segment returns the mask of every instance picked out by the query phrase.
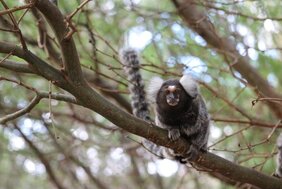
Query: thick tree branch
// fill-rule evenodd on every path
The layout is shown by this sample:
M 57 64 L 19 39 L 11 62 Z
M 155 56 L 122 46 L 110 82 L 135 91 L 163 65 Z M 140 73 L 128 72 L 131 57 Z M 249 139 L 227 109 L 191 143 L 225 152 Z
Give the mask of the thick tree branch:
M 63 72 L 61 72 L 49 65 L 44 61 L 35 55 L 31 52 L 27 50 L 24 50 L 18 46 L 8 43 L 0 42 L 0 52 L 3 53 L 7 53 L 7 54 L 11 53 L 16 56 L 25 60 L 26 61 L 31 65 L 35 72 L 47 79 L 54 82 L 55 83 L 59 86 L 63 88 L 66 86 L 66 79 L 64 76 Z
M 28 73 L 35 74 L 36 72 L 37 71 L 33 69 L 30 65 L 26 64 L 13 61 L 7 60 L 1 60 L 0 58 L 0 67 L 16 72 L 24 73 Z
M 69 29 L 68 29 L 63 16 L 57 7 L 52 3 L 48 0 L 37 0 L 35 4 L 35 6 L 45 17 L 48 21 L 52 28 L 57 38 L 61 48 L 63 60 L 64 67 L 67 73 L 67 75 L 75 84 L 79 84 L 84 81 L 78 55 L 73 39 L 70 36 L 70 38 L 66 40 L 65 37 Z
M 265 97 L 278 98 L 282 98 L 257 71 L 257 70 L 250 65 L 249 60 L 246 56 L 241 56 L 237 50 L 235 44 L 227 38 L 220 37 L 217 32 L 214 26 L 205 14 L 196 4 L 195 0 L 172 0 L 178 10 L 180 15 L 189 27 L 203 37 L 210 46 L 214 48 L 228 60 L 232 63 L 231 67 L 238 71 L 248 82 L 248 83 L 254 87 L 254 89 L 259 91 L 259 93 Z M 268 106 L 272 111 L 278 118 L 282 118 L 282 106 L 279 104 L 271 102 L 267 102 Z
M 37 70 L 33 68 L 30 64 L 26 64 L 8 60 L 0 60 L 0 67 L 17 72 L 22 73 L 39 74 Z M 119 94 L 107 91 L 101 91 L 103 94 L 112 98 L 125 109 L 129 112 L 131 112 L 131 107 L 124 97 Z M 96 78 L 91 74 L 85 70 L 84 72 L 83 72 L 87 80 L 95 85 L 100 86 L 98 87 L 105 88 L 111 90 L 115 90 L 115 88 L 114 88 L 101 79 Z M 1 51 L 1 41 L 0 43 L 0 53 Z M 2 43 L 2 45 L 6 45 L 4 44 Z M 21 53 L 17 54 L 20 55 L 20 54 Z M 48 66 L 50 65 L 45 65 Z
M 33 68 L 30 64 L 26 64 L 8 60 L 0 60 L 0 67 L 13 71 L 17 72 L 22 73 L 39 74 L 36 69 Z M 108 91 L 101 91 L 101 93 L 112 98 L 113 99 L 125 109 L 129 112 L 131 112 L 131 107 L 127 100 L 122 96 L 119 94 Z M 83 72 L 87 80 L 95 85 L 100 86 L 98 87 L 105 88 L 111 90 L 115 90 L 115 88 L 114 88 L 107 83 L 101 79 L 96 78 L 91 74 L 85 70 L 84 72 Z M 1 42 L 0 44 L 0 50 L 1 48 Z

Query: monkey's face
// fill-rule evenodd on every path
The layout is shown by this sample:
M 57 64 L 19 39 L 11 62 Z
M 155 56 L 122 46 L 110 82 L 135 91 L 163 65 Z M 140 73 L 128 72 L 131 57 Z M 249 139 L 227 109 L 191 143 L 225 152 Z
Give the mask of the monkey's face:
M 175 106 L 179 103 L 180 99 L 179 98 L 180 96 L 178 90 L 181 90 L 179 89 L 174 85 L 169 85 L 165 87 L 166 100 L 167 104 L 171 106 Z
M 186 98 L 187 94 L 181 85 L 178 80 L 169 80 L 165 82 L 164 82 L 159 92 L 157 101 L 160 103 L 158 104 L 162 106 L 162 105 L 170 107 L 176 107 L 182 103 L 183 103 L 184 98 Z

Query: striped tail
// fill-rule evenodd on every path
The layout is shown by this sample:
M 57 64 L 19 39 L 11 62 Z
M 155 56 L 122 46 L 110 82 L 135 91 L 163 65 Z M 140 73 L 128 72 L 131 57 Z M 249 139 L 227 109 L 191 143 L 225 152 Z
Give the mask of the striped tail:
M 130 49 L 125 49 L 121 50 L 120 55 L 120 57 L 124 65 L 124 71 L 125 71 L 127 75 L 127 79 L 129 80 L 129 89 L 131 97 L 131 104 L 133 113 L 135 116 L 140 118 L 146 121 L 151 121 L 150 119 L 150 115 L 146 98 L 146 94 L 144 89 L 144 85 L 142 77 L 140 73 L 140 62 L 137 53 L 134 49 L 128 48 Z
M 140 73 L 140 63 L 137 52 L 133 49 L 129 48 L 130 49 L 125 49 L 121 50 L 120 55 L 121 60 L 124 65 L 124 70 L 127 75 L 127 79 L 129 80 L 129 83 L 128 87 L 130 92 L 131 98 L 131 103 L 133 114 L 134 115 L 148 122 L 151 122 L 149 110 L 148 105 L 146 98 L 146 94 L 144 89 L 144 85 L 142 77 Z M 155 144 L 150 141 L 145 139 L 142 142 L 145 148 L 150 152 L 160 158 L 176 159 L 175 155 L 172 150 L 169 149 Z

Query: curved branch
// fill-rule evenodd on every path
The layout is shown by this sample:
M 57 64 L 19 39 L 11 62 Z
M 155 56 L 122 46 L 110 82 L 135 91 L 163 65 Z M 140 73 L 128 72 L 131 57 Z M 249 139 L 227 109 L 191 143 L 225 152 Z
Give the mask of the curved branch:
M 65 39 L 65 35 L 67 34 L 68 30 L 68 28 L 66 24 L 63 16 L 59 10 L 57 6 L 56 6 L 48 0 L 37 0 L 35 4 L 35 6 L 45 17 L 48 21 L 52 28 L 57 38 L 61 48 L 63 60 L 64 67 L 66 71 L 67 75 L 75 84 L 79 84 L 83 82 L 84 82 L 82 72 L 78 55 L 76 48 L 76 47 L 72 38 Z
M 32 100 L 26 107 L 15 112 L 4 116 L 5 117 L 0 118 L 0 124 L 4 124 L 9 121 L 13 120 L 28 113 L 39 103 L 42 98 L 49 98 L 66 102 L 75 104 L 80 105 L 80 103 L 73 97 L 68 95 L 60 94 L 50 94 L 47 92 L 36 92 L 37 94 Z
M 27 64 L 17 62 L 8 60 L 1 60 L 0 58 L 0 67 L 16 72 L 24 73 L 28 73 L 32 74 L 36 73 L 36 70 L 35 70 L 30 66 Z
M 37 95 L 42 98 L 50 98 L 55 100 L 62 101 L 78 105 L 81 105 L 81 103 L 79 102 L 72 96 L 64 94 L 54 93 L 50 94 L 49 92 L 37 92 Z
M 58 70 L 51 66 L 28 50 L 24 50 L 20 47 L 9 43 L 1 42 L 0 43 L 0 52 L 3 53 L 11 54 L 23 59 L 29 63 L 31 65 L 35 72 L 47 79 L 54 82 L 57 85 L 65 89 L 64 87 L 67 86 L 66 83 L 67 82 L 63 74 L 63 72 L 58 71 Z
M 40 98 L 37 94 L 37 96 L 35 96 L 29 104 L 29 105 L 22 109 L 18 111 L 11 114 L 9 114 L 1 118 L 0 119 L 0 124 L 4 124 L 8 121 L 15 119 L 31 111 L 40 101 L 41 97 Z
M 190 28 L 199 34 L 209 45 L 217 50 L 221 54 L 229 61 L 232 62 L 232 67 L 236 70 L 247 80 L 249 84 L 253 86 L 255 90 L 257 90 L 265 97 L 278 98 L 282 98 L 257 71 L 257 70 L 250 65 L 249 60 L 246 56 L 241 56 L 237 50 L 235 44 L 231 41 L 226 38 L 220 37 L 217 32 L 214 26 L 205 14 L 205 13 L 201 11 L 194 0 L 172 0 L 178 10 L 179 14 Z M 282 106 L 278 104 L 271 102 L 266 102 L 273 113 L 275 113 L 278 118 L 282 118 Z

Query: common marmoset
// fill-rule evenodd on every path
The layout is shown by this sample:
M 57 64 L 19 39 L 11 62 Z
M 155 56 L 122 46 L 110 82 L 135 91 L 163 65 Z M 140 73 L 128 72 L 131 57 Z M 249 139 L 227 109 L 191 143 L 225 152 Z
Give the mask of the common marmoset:
M 204 100 L 203 99 L 199 92 L 197 84 L 190 76 L 184 75 L 180 80 L 176 79 L 173 79 L 165 81 L 157 77 L 153 78 L 150 83 L 148 89 L 149 98 L 155 104 L 155 124 L 160 127 L 168 130 L 168 137 L 172 140 L 176 140 L 180 137 L 184 137 L 190 144 L 190 148 L 186 154 L 175 154 L 173 150 L 155 144 L 147 140 L 143 142 L 146 148 L 156 155 L 162 158 L 176 159 L 183 163 L 187 160 L 192 160 L 196 158 L 200 150 L 207 151 L 207 144 L 209 133 L 209 117 Z M 121 50 L 121 57 L 129 82 L 130 80 L 129 88 L 132 98 L 132 106 L 134 115 L 147 121 L 150 121 L 149 115 L 148 104 L 146 100 L 143 82 L 139 69 L 140 63 L 136 52 L 132 49 Z
M 155 121 L 156 125 L 160 127 L 168 130 L 168 137 L 172 140 L 177 140 L 180 136 L 185 138 L 191 144 L 189 149 L 185 156 L 188 160 L 194 160 L 200 150 L 207 151 L 207 144 L 209 133 L 209 117 L 204 100 L 203 99 L 199 92 L 197 84 L 189 75 L 185 75 L 180 79 L 173 79 L 165 81 L 157 77 L 152 79 L 149 85 L 148 90 L 149 97 L 155 104 L 155 115 L 156 113 Z M 157 155 L 163 155 L 173 157 L 177 159 L 183 155 L 176 155 L 171 149 L 165 149 L 163 150 L 159 150 Z

